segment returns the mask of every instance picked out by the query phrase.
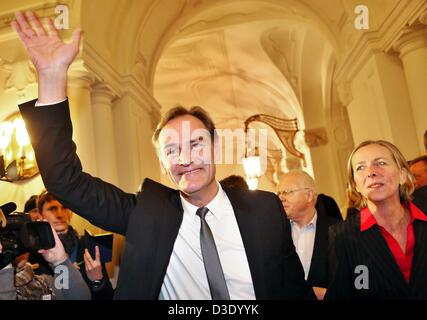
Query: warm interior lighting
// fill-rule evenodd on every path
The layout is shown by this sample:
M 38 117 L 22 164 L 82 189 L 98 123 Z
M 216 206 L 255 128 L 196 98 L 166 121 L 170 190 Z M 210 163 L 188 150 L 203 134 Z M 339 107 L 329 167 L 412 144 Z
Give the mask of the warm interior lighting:
M 0 125 L 0 179 L 6 181 L 13 182 L 30 178 L 38 174 L 38 170 L 34 154 L 24 122 L 18 112 L 9 117 L 2 123 Z
M 247 183 L 250 190 L 256 190 L 258 187 L 258 178 L 248 178 L 246 179 L 245 179 Z
M 295 134 L 299 131 L 297 119 L 285 119 L 263 114 L 256 114 L 246 119 L 244 124 L 245 126 L 246 139 L 248 139 L 248 127 L 251 122 L 260 122 L 269 125 L 276 133 L 285 149 L 291 154 L 294 155 L 302 160 L 305 166 L 306 164 L 305 157 L 303 153 L 296 149 L 295 144 Z M 245 158 L 243 158 L 243 164 L 247 182 L 251 190 L 255 190 L 258 185 L 258 179 L 261 174 L 261 162 L 257 148 L 253 150 L 248 147 L 248 142 L 246 142 L 246 149 Z
M 260 157 L 258 153 L 258 149 L 256 147 L 255 150 L 250 149 L 246 149 L 246 157 L 242 159 L 244 169 L 246 177 L 246 181 L 248 184 L 250 190 L 256 190 L 258 186 L 258 178 L 260 177 L 261 173 L 261 166 Z

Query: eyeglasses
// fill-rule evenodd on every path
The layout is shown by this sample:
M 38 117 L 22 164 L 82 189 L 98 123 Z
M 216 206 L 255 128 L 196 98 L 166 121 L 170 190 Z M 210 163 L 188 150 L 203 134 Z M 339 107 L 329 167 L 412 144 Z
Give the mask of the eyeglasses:
M 294 192 L 305 190 L 313 190 L 310 188 L 302 188 L 298 189 L 290 190 L 285 190 L 277 192 L 277 194 L 280 198 L 280 196 L 284 197 L 288 197 L 293 195 L 294 194 L 296 193 Z

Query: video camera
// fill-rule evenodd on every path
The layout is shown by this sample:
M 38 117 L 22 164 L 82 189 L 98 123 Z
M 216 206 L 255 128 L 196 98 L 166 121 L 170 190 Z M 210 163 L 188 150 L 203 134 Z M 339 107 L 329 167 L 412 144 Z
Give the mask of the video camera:
M 2 253 L 0 253 L 0 270 L 12 261 L 18 256 L 29 251 L 36 251 L 40 249 L 49 249 L 55 247 L 55 241 L 51 227 L 48 222 L 40 221 L 32 222 L 28 214 L 14 212 L 16 209 L 16 203 L 10 202 L 0 206 L 0 241 L 2 248 Z

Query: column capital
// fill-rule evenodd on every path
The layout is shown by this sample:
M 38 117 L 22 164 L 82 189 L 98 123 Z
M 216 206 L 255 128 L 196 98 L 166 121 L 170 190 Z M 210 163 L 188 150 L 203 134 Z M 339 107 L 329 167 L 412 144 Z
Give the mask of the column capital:
M 70 67 L 68 71 L 68 85 L 71 86 L 81 87 L 83 88 L 90 89 L 91 85 L 95 82 L 95 76 L 88 70 L 84 64 L 83 60 L 79 59 L 79 60 L 75 61 Z
M 420 14 L 419 19 L 420 23 L 421 23 L 427 26 L 427 9 L 425 10 Z
M 116 96 L 112 89 L 104 82 L 97 82 L 92 85 L 92 87 L 91 96 L 93 105 L 106 104 L 110 105 Z
M 398 40 L 393 44 L 393 49 L 399 53 L 401 59 L 406 55 L 411 52 L 418 49 L 423 48 L 427 48 L 427 27 L 422 24 L 417 24 L 417 25 L 409 27 L 404 28 L 402 34 Z

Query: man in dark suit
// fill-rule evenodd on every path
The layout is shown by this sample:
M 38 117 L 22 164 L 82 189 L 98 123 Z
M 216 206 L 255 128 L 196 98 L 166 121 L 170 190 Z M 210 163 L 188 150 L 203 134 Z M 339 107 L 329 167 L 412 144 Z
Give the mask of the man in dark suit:
M 343 221 L 341 220 L 343 220 L 340 209 L 339 208 L 335 200 L 331 197 L 322 193 L 321 193 L 317 195 L 316 206 L 316 211 L 329 216 L 337 220 Z
M 425 213 L 427 212 L 427 185 L 426 185 L 415 190 L 413 194 L 413 203 Z
M 121 299 L 255 299 L 305 298 L 312 295 L 312 291 L 305 281 L 302 267 L 292 242 L 289 223 L 286 219 L 279 199 L 272 193 L 258 191 L 253 193 L 242 190 L 223 190 L 215 178 L 215 167 L 213 163 L 215 127 L 207 114 L 200 108 L 187 109 L 179 107 L 168 112 L 159 123 L 153 137 L 162 168 L 179 190 L 172 189 L 146 178 L 138 194 L 130 194 L 83 172 L 80 161 L 75 152 L 76 147 L 72 140 L 72 129 L 66 91 L 66 71 L 79 50 L 80 31 L 73 32 L 73 43 L 66 45 L 60 40 L 51 20 L 48 24 L 50 35 L 46 33 L 35 15 L 31 12 L 26 14 L 16 13 L 17 20 L 12 23 L 37 69 L 39 84 L 39 98 L 34 108 L 34 100 L 19 107 L 26 122 L 42 176 L 47 189 L 59 199 L 64 205 L 102 228 L 126 235 L 126 242 L 115 297 Z
M 288 172 L 282 176 L 278 185 L 278 193 L 284 207 L 286 213 L 291 222 L 292 238 L 298 254 L 303 265 L 306 280 L 313 288 L 317 298 L 322 301 L 328 285 L 328 227 L 340 221 L 330 216 L 324 211 L 319 211 L 315 208 L 317 195 L 314 179 L 304 171 L 299 170 Z
M 423 156 L 418 157 L 410 161 L 410 169 L 415 178 L 415 188 L 417 189 L 427 185 L 427 155 L 423 155 Z
M 427 212 L 427 155 L 423 155 L 414 159 L 410 162 L 410 169 L 414 176 L 416 181 L 415 186 L 416 189 L 413 194 L 413 201 L 416 206 L 420 208 L 423 212 Z

